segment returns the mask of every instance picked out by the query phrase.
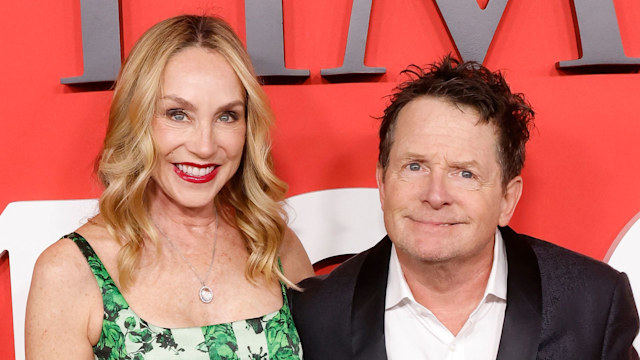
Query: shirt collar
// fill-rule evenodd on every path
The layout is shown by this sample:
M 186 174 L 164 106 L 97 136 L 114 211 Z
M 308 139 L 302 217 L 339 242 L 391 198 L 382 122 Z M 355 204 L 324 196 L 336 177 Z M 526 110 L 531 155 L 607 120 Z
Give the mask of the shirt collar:
M 507 283 L 508 265 L 507 261 L 506 250 L 502 236 L 499 230 L 496 229 L 494 245 L 494 253 L 492 266 L 486 289 L 485 288 L 484 299 L 490 294 L 506 301 L 507 293 Z
M 492 266 L 482 302 L 486 300 L 487 296 L 492 295 L 506 302 L 507 288 L 507 277 L 508 267 L 505 248 L 503 239 L 499 230 L 497 228 L 494 237 L 494 250 Z M 389 310 L 400 305 L 405 301 L 416 302 L 404 277 L 397 255 L 395 245 L 392 245 L 389 264 L 389 270 L 385 302 L 385 310 Z

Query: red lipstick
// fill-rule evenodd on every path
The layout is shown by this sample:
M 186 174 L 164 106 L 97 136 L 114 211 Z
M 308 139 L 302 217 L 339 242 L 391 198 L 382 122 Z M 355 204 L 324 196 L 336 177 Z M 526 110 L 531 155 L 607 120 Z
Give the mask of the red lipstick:
M 212 164 L 208 164 L 182 163 L 174 164 L 174 170 L 177 175 L 184 180 L 193 183 L 205 183 L 210 181 L 214 179 L 219 169 L 219 165 Z M 199 169 L 213 168 L 210 172 L 202 176 L 194 175 L 187 173 L 189 167 Z M 180 167 L 181 167 L 186 171 L 181 170 Z

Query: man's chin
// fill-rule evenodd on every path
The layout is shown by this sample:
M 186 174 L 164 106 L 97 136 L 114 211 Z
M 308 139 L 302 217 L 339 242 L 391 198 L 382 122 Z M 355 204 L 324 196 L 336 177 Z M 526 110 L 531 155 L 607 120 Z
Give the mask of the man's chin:
M 430 246 L 425 246 L 425 244 L 414 243 L 414 244 L 408 246 L 396 245 L 399 258 L 409 258 L 413 261 L 428 264 L 437 264 L 449 262 L 457 256 L 456 252 L 445 246 L 432 246 L 436 244 L 430 244 Z M 439 244 L 446 245 L 441 243 Z

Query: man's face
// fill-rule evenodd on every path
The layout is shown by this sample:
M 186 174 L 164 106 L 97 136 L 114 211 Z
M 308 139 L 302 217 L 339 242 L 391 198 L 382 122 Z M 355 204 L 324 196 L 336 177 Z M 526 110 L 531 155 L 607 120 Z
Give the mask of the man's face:
M 441 98 L 425 96 L 411 101 L 399 112 L 387 169 L 377 168 L 377 178 L 386 229 L 390 238 L 397 247 L 399 256 L 430 263 L 477 259 L 492 255 L 493 243 L 496 227 L 507 225 L 513 213 L 521 192 L 522 181 L 520 177 L 513 178 L 506 187 L 502 187 L 500 166 L 498 162 L 496 129 L 492 124 L 478 124 L 479 114 L 473 107 L 456 104 Z

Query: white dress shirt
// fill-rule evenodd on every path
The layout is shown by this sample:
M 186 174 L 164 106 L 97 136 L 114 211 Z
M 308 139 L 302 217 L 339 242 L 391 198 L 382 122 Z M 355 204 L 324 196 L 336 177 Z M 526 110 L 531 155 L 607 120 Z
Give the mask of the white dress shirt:
M 493 261 L 487 285 L 482 299 L 466 321 L 456 337 L 435 317 L 431 311 L 415 301 L 414 297 L 404 277 L 397 255 L 395 246 L 392 247 L 389 268 L 385 306 L 385 342 L 388 360 L 424 359 L 433 360 L 496 360 L 506 308 L 507 282 L 507 263 L 505 247 L 500 232 L 496 229 Z

